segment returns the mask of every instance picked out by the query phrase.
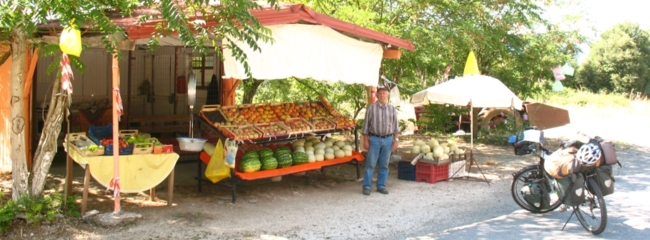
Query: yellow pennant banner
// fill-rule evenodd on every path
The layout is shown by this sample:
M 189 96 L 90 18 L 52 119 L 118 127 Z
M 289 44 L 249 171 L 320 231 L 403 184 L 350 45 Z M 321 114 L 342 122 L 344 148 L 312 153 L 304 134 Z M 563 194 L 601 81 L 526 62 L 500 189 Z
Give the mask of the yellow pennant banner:
M 480 75 L 480 73 L 475 55 L 474 54 L 471 50 L 468 56 L 464 70 L 464 76 L 471 75 Z

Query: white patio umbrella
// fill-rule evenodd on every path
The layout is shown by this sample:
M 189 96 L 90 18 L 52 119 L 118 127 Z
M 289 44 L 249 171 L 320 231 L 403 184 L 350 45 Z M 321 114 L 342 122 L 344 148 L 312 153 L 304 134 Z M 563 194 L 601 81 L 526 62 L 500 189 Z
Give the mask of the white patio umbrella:
M 411 103 L 424 105 L 431 104 L 449 104 L 463 106 L 469 106 L 471 109 L 476 107 L 480 108 L 484 107 L 503 108 L 507 108 L 512 107 L 518 110 L 522 109 L 523 102 L 506 86 L 499 80 L 490 76 L 480 75 L 468 75 L 456 78 L 428 88 L 414 94 L 411 99 Z M 470 165 L 473 161 L 473 154 L 474 122 L 473 111 L 470 110 L 471 125 L 470 156 L 471 160 Z

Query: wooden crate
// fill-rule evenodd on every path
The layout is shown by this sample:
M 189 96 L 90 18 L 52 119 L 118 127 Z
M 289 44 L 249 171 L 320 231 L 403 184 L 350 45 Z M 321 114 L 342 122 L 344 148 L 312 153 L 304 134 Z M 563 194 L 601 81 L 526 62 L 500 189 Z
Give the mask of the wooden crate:
M 288 118 L 284 120 L 286 126 L 290 129 L 290 133 L 292 134 L 296 134 L 307 133 L 311 132 L 314 130 L 314 126 L 308 121 L 302 118 Z M 292 128 L 292 126 L 296 126 L 298 125 L 305 126 L 306 129 L 296 129 Z
M 153 144 L 151 143 L 136 143 L 134 144 L 133 153 L 134 155 L 141 154 L 151 154 L 153 151 Z
M 219 128 L 223 135 L 228 138 L 235 140 L 249 140 L 262 138 L 263 134 L 260 130 L 249 124 L 249 125 L 222 126 Z
M 271 123 L 266 123 L 254 124 L 254 127 L 258 129 L 263 135 L 264 138 L 270 138 L 282 136 L 286 136 L 290 133 L 291 129 L 289 128 L 281 122 L 269 122 Z
M 97 156 L 104 155 L 105 149 L 101 144 L 97 144 L 91 140 L 87 137 L 86 133 L 82 132 L 72 133 L 66 135 L 64 146 L 67 147 L 69 146 L 71 148 L 68 150 L 76 151 L 83 156 Z M 97 146 L 97 150 L 91 152 L 88 148 L 94 145 Z
M 336 124 L 332 122 L 328 119 L 324 117 L 313 117 L 310 122 L 314 127 L 314 131 L 327 131 L 331 130 L 336 129 Z

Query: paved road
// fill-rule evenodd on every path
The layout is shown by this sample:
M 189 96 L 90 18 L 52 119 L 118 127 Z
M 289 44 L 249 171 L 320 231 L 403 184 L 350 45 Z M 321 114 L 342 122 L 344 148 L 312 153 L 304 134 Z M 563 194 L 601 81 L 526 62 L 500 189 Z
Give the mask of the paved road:
M 616 178 L 615 193 L 605 197 L 608 213 L 607 229 L 597 237 L 608 239 L 647 239 L 650 234 L 650 205 L 647 200 L 650 196 L 650 175 L 646 174 L 650 171 L 650 148 L 644 146 L 638 151 L 629 151 L 620 153 L 619 157 L 624 164 L 623 168 L 615 167 L 614 171 Z M 544 214 L 533 214 L 524 210 L 517 210 L 492 219 L 454 228 L 420 237 L 416 239 L 550 239 L 582 239 L 595 237 L 582 227 L 575 216 L 570 219 L 565 229 L 560 230 L 571 214 L 571 211 L 563 212 L 556 211 Z

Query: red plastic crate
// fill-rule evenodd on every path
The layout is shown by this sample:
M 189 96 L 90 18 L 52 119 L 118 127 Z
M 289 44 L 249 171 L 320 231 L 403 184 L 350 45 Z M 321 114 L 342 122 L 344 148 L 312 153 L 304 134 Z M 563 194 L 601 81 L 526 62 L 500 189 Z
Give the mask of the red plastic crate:
M 448 180 L 449 164 L 440 165 L 436 165 L 425 163 L 418 162 L 415 169 L 416 169 L 415 180 L 416 182 L 420 182 L 435 183 L 439 181 L 444 181 Z

